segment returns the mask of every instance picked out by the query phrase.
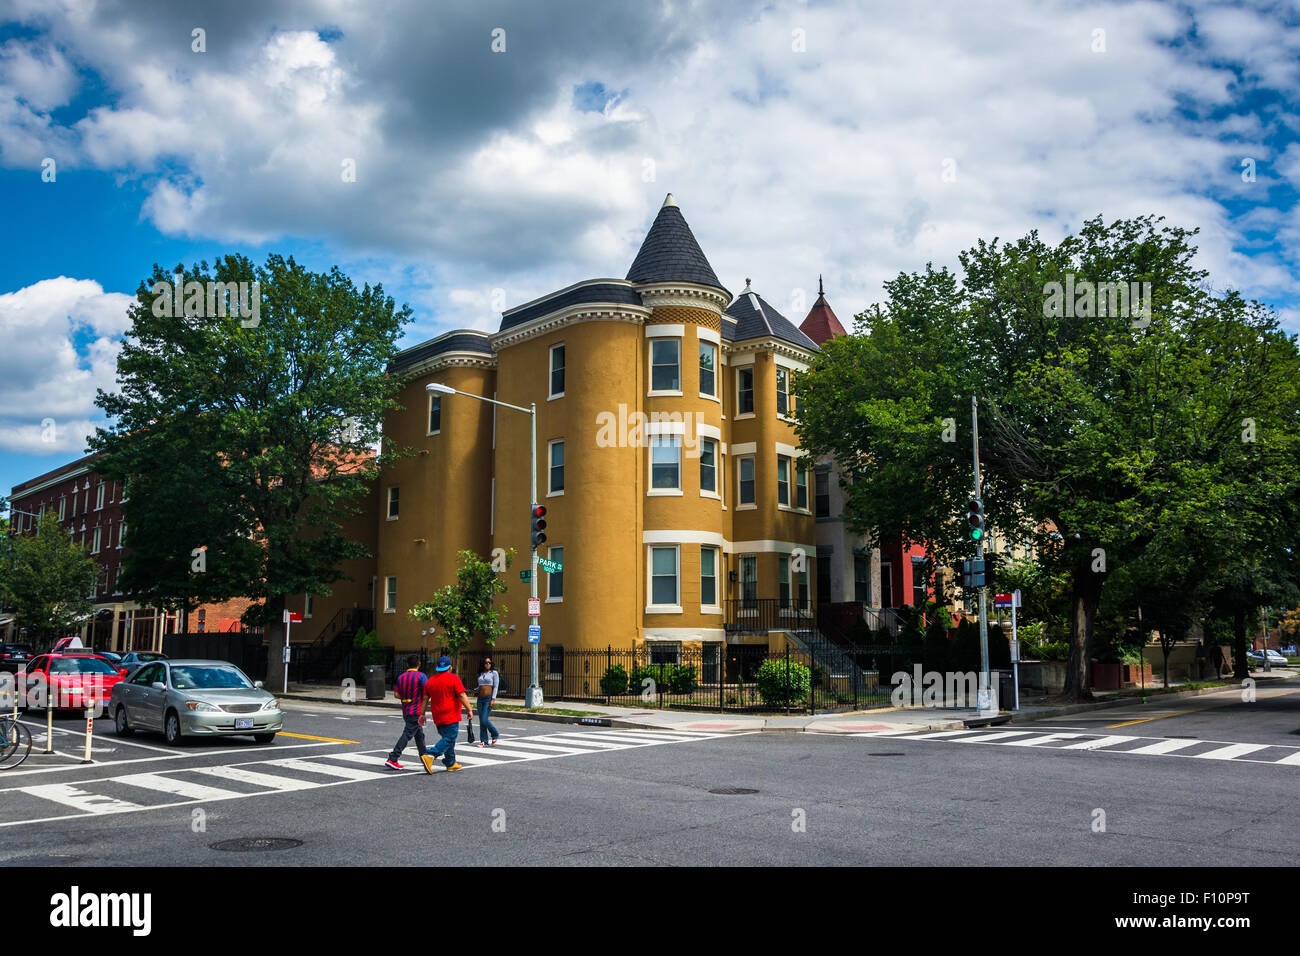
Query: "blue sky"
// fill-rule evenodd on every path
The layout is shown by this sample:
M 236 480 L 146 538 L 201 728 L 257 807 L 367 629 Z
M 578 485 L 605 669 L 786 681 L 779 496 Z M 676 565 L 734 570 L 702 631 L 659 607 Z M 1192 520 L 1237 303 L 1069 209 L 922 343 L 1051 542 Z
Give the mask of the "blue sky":
M 879 298 L 883 280 L 931 261 L 949 265 L 978 238 L 1063 235 L 1088 218 L 1157 213 L 1200 232 L 1201 261 L 1218 288 L 1234 287 L 1277 307 L 1287 328 L 1299 330 L 1300 18 L 1287 4 L 1018 2 L 901 4 L 854 2 L 635 4 L 591 18 L 585 4 L 490 1 L 427 13 L 427 3 L 399 0 L 379 19 L 365 5 L 333 2 L 193 4 L 11 0 L 0 34 L 0 277 L 0 490 L 77 457 L 95 420 L 94 389 L 111 387 L 126 298 L 151 268 L 241 252 L 257 260 L 278 251 L 320 270 L 337 264 L 357 282 L 378 282 L 416 314 L 405 346 L 452 328 L 495 328 L 502 294 L 508 307 L 587 277 L 623 276 L 665 193 L 672 191 L 724 284 L 735 291 L 752 275 L 755 289 L 797 322 L 813 299 L 819 273 L 843 322 Z M 55 442 L 42 441 L 44 420 L 57 422 Z M 54 182 L 41 180 L 46 158 L 56 161 Z M 358 170 L 354 183 L 339 174 L 348 161 Z

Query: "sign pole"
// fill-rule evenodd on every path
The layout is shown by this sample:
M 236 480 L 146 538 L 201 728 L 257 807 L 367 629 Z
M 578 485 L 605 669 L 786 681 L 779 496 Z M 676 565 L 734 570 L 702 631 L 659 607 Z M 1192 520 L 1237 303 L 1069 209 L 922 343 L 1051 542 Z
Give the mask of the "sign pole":
M 991 680 L 988 647 L 987 624 L 987 586 L 981 586 L 979 590 L 979 621 L 981 657 L 981 685 L 978 691 L 978 710 L 982 713 L 991 709 Z M 981 501 L 981 480 L 979 464 L 977 397 L 973 395 L 971 403 L 973 438 L 974 498 Z M 984 541 L 982 533 L 977 540 L 977 550 L 976 559 L 982 563 L 984 556 Z M 987 572 L 984 580 L 987 582 Z
M 284 673 L 283 689 L 286 694 L 289 691 L 288 678 L 288 669 L 290 654 L 290 637 L 291 617 L 290 612 L 286 609 L 283 613 L 283 622 L 285 626 L 285 645 L 283 653 Z
M 530 709 L 540 707 L 544 704 L 539 679 L 538 646 L 540 640 L 539 636 L 537 641 L 530 641 L 530 684 L 526 692 L 525 706 Z M 536 405 L 531 402 L 529 411 L 530 417 L 530 496 L 533 509 L 538 506 L 537 475 Z M 530 603 L 538 598 L 538 557 L 536 545 L 532 543 L 530 534 Z M 540 612 L 533 623 L 540 633 Z
M 1019 658 L 1019 651 L 1017 631 L 1017 609 L 1020 605 L 1021 595 L 1019 589 L 1013 591 L 1011 612 L 1012 634 L 1011 644 L 1014 687 L 1014 710 L 1019 710 L 1018 670 Z

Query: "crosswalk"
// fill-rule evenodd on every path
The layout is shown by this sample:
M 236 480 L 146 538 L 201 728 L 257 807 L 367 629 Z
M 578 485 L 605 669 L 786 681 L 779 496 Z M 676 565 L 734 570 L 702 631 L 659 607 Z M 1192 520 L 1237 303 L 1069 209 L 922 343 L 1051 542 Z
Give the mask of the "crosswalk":
M 1300 747 L 1205 740 L 1194 738 L 1164 738 L 1058 731 L 997 731 L 964 729 L 956 730 L 919 732 L 896 730 L 855 733 L 855 737 L 888 738 L 1070 751 L 1087 751 L 1140 756 L 1167 756 L 1208 760 L 1259 763 L 1300 767 Z
M 408 748 L 403 771 L 394 771 L 384 767 L 387 749 L 365 751 L 314 753 L 308 756 L 274 757 L 237 764 L 220 764 L 124 774 L 69 783 L 49 783 L 0 789 L 0 828 L 78 818 L 166 809 L 194 804 L 290 793 L 353 783 L 395 779 L 426 771 Z M 632 731 L 612 730 L 563 732 L 536 736 L 503 738 L 496 746 L 481 748 L 457 743 L 456 758 L 467 770 L 733 736 L 736 734 L 687 731 Z M 445 773 L 439 764 L 434 773 Z

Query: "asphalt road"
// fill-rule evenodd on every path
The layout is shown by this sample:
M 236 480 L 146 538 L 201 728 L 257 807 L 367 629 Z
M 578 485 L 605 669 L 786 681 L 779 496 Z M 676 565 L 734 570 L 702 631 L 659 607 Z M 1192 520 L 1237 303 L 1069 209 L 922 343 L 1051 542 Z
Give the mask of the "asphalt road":
M 833 864 L 1294 865 L 1300 856 L 1294 796 L 1300 775 L 1300 682 L 1293 680 L 1242 703 L 1239 692 L 1149 704 L 981 731 L 880 737 L 804 734 L 695 735 L 613 731 L 498 717 L 503 739 L 494 752 L 459 744 L 467 770 L 428 776 L 408 748 L 405 772 L 386 771 L 381 762 L 401 730 L 394 711 L 356 706 L 288 703 L 285 732 L 269 747 L 247 740 L 203 741 L 177 749 L 148 734 L 120 741 L 106 721 L 94 739 L 94 765 L 81 765 L 81 721 L 61 717 L 54 746 L 68 756 L 33 755 L 20 769 L 0 772 L 0 865 L 306 865 L 475 864 L 824 865 Z M 212 845 L 251 837 L 302 841 L 288 850 L 228 852 Z

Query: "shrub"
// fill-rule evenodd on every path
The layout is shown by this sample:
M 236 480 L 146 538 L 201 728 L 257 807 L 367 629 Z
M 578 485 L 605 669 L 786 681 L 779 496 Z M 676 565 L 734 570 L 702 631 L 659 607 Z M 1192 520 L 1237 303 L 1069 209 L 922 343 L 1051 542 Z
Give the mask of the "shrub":
M 767 658 L 760 666 L 757 675 L 757 684 L 759 693 L 765 705 L 772 707 L 781 707 L 801 703 L 809 698 L 812 677 L 810 669 L 806 665 L 796 662 L 787 662 L 783 659 Z
M 629 679 L 634 692 L 640 693 L 646 678 L 653 680 L 656 693 L 690 694 L 696 689 L 698 682 L 695 667 L 677 664 L 665 663 L 641 665 L 633 669 Z
M 616 696 L 626 694 L 629 684 L 629 677 L 625 668 L 619 663 L 608 668 L 600 680 L 601 692 L 608 696 Z

